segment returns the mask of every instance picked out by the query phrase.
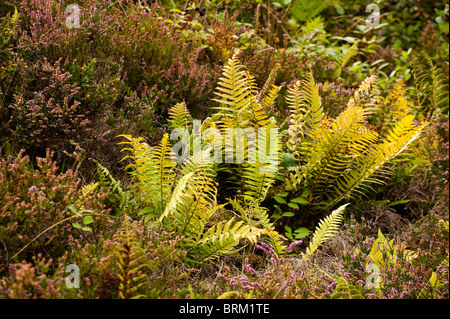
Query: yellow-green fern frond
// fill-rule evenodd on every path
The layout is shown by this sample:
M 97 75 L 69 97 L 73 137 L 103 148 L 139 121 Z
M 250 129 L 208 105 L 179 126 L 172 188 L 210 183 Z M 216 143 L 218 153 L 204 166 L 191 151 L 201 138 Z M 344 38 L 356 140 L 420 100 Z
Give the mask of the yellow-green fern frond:
M 146 258 L 143 250 L 140 246 L 135 233 L 132 227 L 130 218 L 125 213 L 122 226 L 113 237 L 113 240 L 116 244 L 117 248 L 115 254 L 116 260 L 116 264 L 118 268 L 117 275 L 120 281 L 119 286 L 119 297 L 123 299 L 135 299 L 145 297 L 144 295 L 139 294 L 139 290 L 144 284 L 143 280 L 148 276 L 143 273 L 139 274 L 141 270 L 148 266 L 144 258 Z
M 298 157 L 304 164 L 292 172 L 290 177 L 292 186 L 295 190 L 306 176 L 314 180 L 314 185 L 324 184 L 329 183 L 331 179 L 335 179 L 344 170 L 347 165 L 346 153 L 349 145 L 356 145 L 355 141 L 359 141 L 362 137 L 361 132 L 361 128 L 364 121 L 364 109 L 360 107 L 353 107 L 342 112 L 337 119 L 326 126 L 320 126 L 311 134 L 317 138 L 313 140 L 305 140 L 299 150 L 295 150 Z
M 248 110 L 249 106 L 256 98 L 253 90 L 254 86 L 254 79 L 248 77 L 244 67 L 240 62 L 235 54 L 227 63 L 224 67 L 222 77 L 219 78 L 216 94 L 220 99 L 214 99 L 222 105 L 213 109 L 218 110 L 218 115 L 224 116 L 228 115 L 232 118 L 234 125 L 233 127 L 237 127 L 241 124 L 245 125 L 245 120 L 248 116 Z M 239 123 L 243 121 L 244 123 Z
M 273 249 L 277 256 L 281 256 L 285 253 L 286 249 L 285 245 L 283 244 L 283 240 L 288 240 L 284 236 L 275 231 L 274 223 L 269 219 L 267 208 L 260 206 L 259 202 L 255 201 L 252 197 L 244 197 L 239 200 L 235 199 L 228 199 L 234 210 L 239 214 L 246 224 L 263 230 L 263 234 L 265 237 L 267 242 Z
M 334 236 L 338 231 L 340 225 L 343 220 L 343 214 L 345 209 L 348 204 L 347 203 L 334 210 L 331 214 L 320 221 L 313 235 L 311 242 L 306 250 L 306 254 L 303 258 L 309 258 L 318 248 L 321 245 Z
M 265 108 L 266 112 L 270 106 L 276 98 L 281 87 L 275 85 L 275 80 L 278 73 L 279 68 L 280 70 L 280 65 L 277 63 L 271 71 L 263 87 L 258 93 L 257 98 L 257 102 Z
M 334 67 L 335 65 L 335 71 L 334 76 L 338 79 L 341 75 L 342 69 L 345 67 L 352 57 L 358 53 L 358 42 L 355 42 L 352 46 L 348 47 L 338 58 L 335 62 Z
M 176 165 L 172 160 L 173 151 L 169 142 L 169 137 L 166 133 L 157 147 L 150 148 L 146 143 L 142 143 L 142 138 L 135 139 L 127 135 L 121 135 L 129 140 L 123 143 L 132 146 L 122 149 L 133 154 L 126 156 L 122 159 L 132 158 L 135 162 L 128 165 L 125 169 L 134 168 L 134 174 L 137 178 L 139 182 L 137 186 L 140 192 L 141 199 L 145 202 L 151 205 L 153 213 L 159 216 L 163 213 L 166 204 L 170 196 L 175 177 L 175 173 L 173 169 Z
M 412 72 L 414 77 L 414 81 L 416 97 L 416 102 L 426 119 L 430 119 L 436 114 L 441 114 L 447 112 L 449 107 L 448 80 L 443 71 L 433 64 L 431 57 L 427 53 L 423 53 L 422 56 L 416 57 L 409 64 L 412 68 Z
M 321 122 L 325 116 L 322 105 L 321 98 L 319 94 L 319 89 L 315 82 L 312 72 L 310 71 L 305 79 L 301 80 L 299 88 L 300 90 L 300 108 L 306 109 L 306 113 L 304 114 L 305 122 L 305 128 L 309 131 L 313 131 L 319 127 Z
M 173 128 L 186 128 L 188 124 L 188 123 L 192 121 L 192 118 L 189 111 L 186 106 L 185 102 L 180 102 L 175 105 L 171 108 L 169 110 L 169 117 L 168 121 L 172 129 Z
M 366 111 L 370 113 L 375 111 L 375 107 L 378 99 L 379 89 L 377 84 L 378 82 L 378 78 L 376 74 L 369 76 L 363 80 L 358 89 L 355 93 L 353 98 L 349 100 L 347 108 L 357 105 L 363 107 Z
M 364 299 L 364 297 L 360 291 L 353 285 L 348 282 L 344 277 L 339 276 L 337 282 L 336 286 L 331 296 L 331 299 Z
M 346 170 L 337 181 L 337 185 L 333 189 L 336 193 L 329 207 L 336 203 L 342 199 L 348 198 L 358 193 L 363 194 L 362 190 L 368 187 L 368 183 L 380 183 L 381 181 L 377 179 L 375 174 L 381 170 L 384 165 L 406 150 L 411 143 L 419 137 L 424 128 L 428 123 L 423 123 L 417 127 L 407 130 L 412 125 L 413 117 L 408 117 L 403 121 L 399 122 L 388 135 L 390 140 L 380 144 L 375 144 L 366 152 L 364 156 L 355 157 L 353 168 Z
M 209 220 L 213 212 L 218 209 L 216 202 L 216 195 L 217 191 L 214 181 L 206 176 L 202 175 L 195 175 L 193 171 L 187 175 L 183 176 L 177 184 L 163 214 L 159 218 L 160 223 L 166 218 L 165 224 L 168 224 L 171 229 L 176 229 L 180 235 L 192 238 L 197 238 L 203 233 L 205 225 Z
M 242 221 L 236 221 L 234 217 L 229 220 L 221 222 L 216 224 L 206 231 L 195 247 L 196 254 L 200 256 L 199 261 L 203 262 L 204 261 L 215 258 L 220 255 L 229 254 L 234 252 L 236 247 L 242 239 L 249 240 L 250 243 L 255 244 L 260 236 L 264 234 L 264 230 L 249 226 Z

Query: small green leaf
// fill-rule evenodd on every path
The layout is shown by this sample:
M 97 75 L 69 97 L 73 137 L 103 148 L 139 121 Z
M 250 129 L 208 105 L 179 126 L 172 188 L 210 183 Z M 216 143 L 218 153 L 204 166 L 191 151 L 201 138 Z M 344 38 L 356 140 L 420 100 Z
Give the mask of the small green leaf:
M 431 277 L 430 279 L 430 283 L 433 288 L 437 287 L 436 286 L 437 280 L 437 276 L 435 272 L 433 272 Z
M 304 205 L 306 205 L 310 203 L 304 198 L 302 197 L 298 197 L 293 199 L 290 201 L 294 203 L 298 203 Z
M 311 234 L 312 232 L 312 231 L 304 227 L 300 227 L 294 231 L 295 233 L 295 237 L 296 239 L 300 239 L 305 237 Z
M 294 241 L 294 238 L 291 233 L 285 233 L 285 236 L 291 240 L 292 241 Z
M 409 202 L 413 200 L 411 199 L 405 199 L 407 200 L 402 200 L 393 202 L 388 205 L 388 207 L 397 205 L 402 204 L 408 203 Z
M 85 231 L 92 232 L 92 228 L 85 226 L 81 228 L 81 229 Z
M 285 231 L 285 233 L 286 237 L 293 241 L 294 241 L 293 235 L 292 234 L 292 230 L 289 226 L 285 226 L 286 233 Z
M 336 5 L 335 6 L 336 11 L 339 15 L 343 15 L 345 12 L 343 8 L 338 4 Z
M 78 223 L 72 223 L 72 226 L 75 228 L 81 229 L 83 227 Z
M 83 224 L 87 225 L 93 222 L 94 220 L 92 216 L 85 216 L 83 220 Z
M 288 206 L 292 208 L 297 209 L 299 208 L 298 204 L 290 202 L 290 203 L 287 204 Z
M 311 194 L 311 190 L 309 189 L 305 189 L 301 195 L 301 197 L 306 198 Z
M 296 162 L 294 158 L 291 154 L 285 154 L 281 156 L 282 160 L 281 166 L 282 166 L 287 169 L 291 168 L 291 167 L 295 166 Z
M 281 197 L 275 196 L 274 198 L 278 203 L 285 204 L 287 203 L 285 199 Z
M 144 218 L 144 224 L 147 224 L 148 221 L 154 217 L 150 214 L 148 215 Z
M 285 197 L 289 194 L 286 192 L 283 192 L 279 193 L 276 195 L 275 196 L 281 197 Z
M 78 212 L 77 208 L 73 205 L 69 205 L 68 207 L 73 213 L 78 214 Z
M 278 213 L 282 214 L 282 210 L 281 209 L 278 205 L 274 205 L 274 207 L 277 211 Z
M 276 219 L 280 219 L 282 216 L 279 214 L 274 214 L 273 213 L 272 218 Z
M 152 211 L 152 208 L 150 207 L 146 207 L 142 209 L 138 214 L 138 216 L 140 216 L 148 213 Z
M 291 217 L 295 215 L 294 213 L 290 212 L 286 212 L 281 215 L 284 217 Z

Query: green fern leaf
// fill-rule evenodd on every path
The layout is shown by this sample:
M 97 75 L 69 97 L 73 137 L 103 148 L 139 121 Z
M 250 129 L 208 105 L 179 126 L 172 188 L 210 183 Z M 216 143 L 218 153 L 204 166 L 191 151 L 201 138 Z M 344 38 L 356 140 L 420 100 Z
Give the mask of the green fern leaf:
M 306 251 L 306 256 L 304 256 L 306 259 L 316 251 L 320 245 L 324 243 L 336 234 L 339 228 L 340 223 L 343 221 L 343 214 L 345 209 L 348 203 L 341 206 L 335 210 L 328 216 L 321 220 L 316 228 L 311 241 Z
M 185 102 L 181 102 L 176 104 L 176 105 L 169 109 L 169 117 L 168 121 L 172 129 L 179 128 L 186 128 L 189 122 L 192 121 L 192 118 L 189 111 L 186 106 Z
M 345 278 L 341 277 L 339 277 L 337 281 L 337 283 L 332 295 L 331 294 L 331 299 L 364 299 L 364 297 L 360 291 L 353 285 L 350 284 Z

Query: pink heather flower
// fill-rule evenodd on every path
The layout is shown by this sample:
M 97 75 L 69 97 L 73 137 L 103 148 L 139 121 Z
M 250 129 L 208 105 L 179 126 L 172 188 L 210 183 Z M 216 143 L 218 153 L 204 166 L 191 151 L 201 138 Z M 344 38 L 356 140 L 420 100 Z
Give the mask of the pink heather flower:
M 302 243 L 304 241 L 300 240 L 298 241 L 293 242 L 288 246 L 287 251 L 288 252 L 289 252 L 296 246 Z

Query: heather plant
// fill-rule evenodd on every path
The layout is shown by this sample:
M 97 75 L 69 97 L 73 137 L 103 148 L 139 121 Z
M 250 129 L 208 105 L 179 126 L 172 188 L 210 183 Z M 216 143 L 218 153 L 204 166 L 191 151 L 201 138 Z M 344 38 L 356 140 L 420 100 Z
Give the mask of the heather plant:
M 0 217 L 0 230 L 1 240 L 6 246 L 8 250 L 2 250 L 2 268 L 6 267 L 8 262 L 27 255 L 48 250 L 52 251 L 53 258 L 63 255 L 66 247 L 65 241 L 69 235 L 78 236 L 88 233 L 77 231 L 72 224 L 83 218 L 83 211 L 92 212 L 88 215 L 98 215 L 107 214 L 102 203 L 107 194 L 101 191 L 96 194 L 87 194 L 83 196 L 79 186 L 79 180 L 76 173 L 70 169 L 63 173 L 58 173 L 58 168 L 52 158 L 54 154 L 47 150 L 46 158 L 37 158 L 37 169 L 33 168 L 28 156 L 24 156 L 24 151 L 19 152 L 16 158 L 9 156 L 1 161 L 0 179 L 2 186 L 0 193 L 0 200 L 3 204 Z M 99 233 L 104 223 L 95 222 L 90 230 L 94 236 Z
M 26 95 L 17 95 L 13 104 L 8 107 L 11 109 L 11 116 L 8 125 L 13 131 L 13 137 L 24 143 L 29 147 L 42 147 L 46 145 L 51 145 L 56 148 L 65 146 L 68 140 L 77 138 L 82 130 L 87 130 L 89 121 L 86 117 L 80 110 L 80 102 L 74 98 L 80 88 L 70 82 L 71 75 L 67 72 L 63 71 L 59 61 L 52 67 L 45 59 L 41 67 L 40 89 L 31 96 L 31 92 Z
M 342 257 L 343 267 L 339 275 L 345 277 L 366 298 L 410 299 L 423 298 L 448 298 L 448 267 L 444 262 L 448 254 L 448 238 L 442 228 L 436 227 L 438 222 L 436 218 L 431 217 L 431 223 L 422 224 L 417 228 L 427 229 L 432 233 L 431 237 L 420 232 L 409 232 L 410 236 L 404 241 L 399 238 L 387 239 L 379 230 L 377 237 L 370 236 L 363 240 L 359 240 L 357 245 L 353 248 L 349 248 L 344 251 Z M 359 235 L 365 226 L 355 228 L 353 223 L 350 227 Z
M 193 110 L 200 113 L 205 111 L 204 105 L 208 100 L 219 74 L 219 69 L 217 65 L 200 63 L 199 58 L 201 49 L 183 41 L 175 26 L 159 18 L 163 13 L 155 8 L 148 12 L 144 11 L 132 12 L 121 20 L 121 29 L 111 36 L 110 40 L 111 46 L 114 50 L 112 54 L 124 57 L 124 69 L 127 74 L 127 82 L 132 91 L 141 87 L 147 87 L 155 95 L 155 101 L 159 111 L 166 113 L 171 105 L 183 100 L 191 106 Z M 140 55 L 135 55 L 136 50 Z
M 248 257 L 244 257 L 242 269 L 238 274 L 233 274 L 228 267 L 224 267 L 224 269 L 217 273 L 216 286 L 215 288 L 219 299 L 229 299 L 240 298 L 249 299 L 253 298 L 262 299 L 303 299 L 314 298 L 318 299 L 327 298 L 333 290 L 336 282 L 325 275 L 321 274 L 317 269 L 311 268 L 307 270 L 302 267 L 297 259 L 288 255 L 284 257 L 278 256 L 271 246 L 263 242 L 255 247 L 261 251 L 268 262 L 265 268 L 256 270 L 250 262 Z M 291 253 L 295 246 L 301 244 L 301 241 L 291 243 L 286 252 Z
M 64 289 L 64 297 L 69 298 L 122 299 L 149 298 L 174 298 L 185 297 L 187 290 L 187 280 L 190 271 L 184 264 L 183 260 L 186 254 L 179 246 L 181 238 L 164 230 L 158 230 L 146 227 L 142 221 L 133 221 L 127 216 L 123 216 L 115 227 L 100 237 L 98 241 L 86 242 L 79 238 L 70 238 L 68 253 L 60 263 L 54 277 L 64 276 L 63 271 L 66 264 L 75 263 L 79 267 L 80 275 L 80 289 Z
M 62 296 L 60 291 L 63 284 L 63 278 L 56 280 L 49 279 L 45 274 L 46 270 L 41 268 L 48 268 L 51 263 L 52 265 L 52 260 L 48 260 L 46 263 L 44 258 L 36 267 L 31 263 L 26 263 L 26 262 L 9 265 L 9 277 L 0 278 L 0 297 L 3 299 L 38 299 L 61 298 Z
M 78 87 L 78 91 L 75 97 L 81 101 L 84 113 L 92 117 L 111 108 L 113 112 L 117 112 L 116 104 L 128 90 L 123 75 L 123 61 L 116 62 L 109 60 L 100 62 L 95 58 L 82 65 L 76 60 L 70 62 L 66 60 L 66 64 L 64 67 L 71 75 L 70 79 L 73 84 Z

